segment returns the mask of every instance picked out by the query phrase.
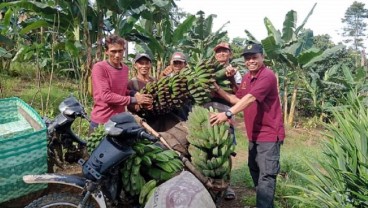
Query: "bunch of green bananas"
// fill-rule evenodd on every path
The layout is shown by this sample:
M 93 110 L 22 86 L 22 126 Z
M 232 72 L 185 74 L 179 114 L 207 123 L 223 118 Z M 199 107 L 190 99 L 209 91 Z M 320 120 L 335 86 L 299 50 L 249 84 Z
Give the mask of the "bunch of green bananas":
M 87 149 L 88 153 L 91 153 L 98 145 L 103 137 L 105 133 L 105 130 L 103 125 L 99 125 L 89 137 L 87 137 Z
M 147 110 L 143 109 L 139 113 L 142 117 L 156 115 L 164 114 L 172 111 L 177 108 L 181 108 L 183 104 L 189 97 L 189 93 L 187 89 L 187 78 L 178 74 L 171 77 L 164 77 L 157 81 L 148 83 L 143 89 L 141 89 L 140 93 L 147 94 L 151 94 L 153 99 L 153 110 Z
M 211 126 L 209 119 L 210 112 L 215 112 L 212 108 L 208 109 L 198 106 L 194 106 L 189 114 L 187 123 L 188 129 L 188 142 L 190 143 L 188 151 L 191 156 L 191 160 L 194 166 L 206 176 L 216 179 L 227 179 L 231 169 L 230 164 L 230 154 L 234 151 L 235 147 L 229 131 L 230 126 L 228 122 L 218 125 Z
M 200 105 L 201 105 L 210 101 L 211 96 L 211 92 L 215 89 L 214 85 L 215 79 L 214 69 L 211 64 L 205 63 L 203 63 L 196 65 L 193 67 L 189 67 L 182 71 L 180 73 L 186 76 L 188 81 L 187 83 L 189 92 L 195 104 Z
M 123 188 L 126 194 L 135 197 L 139 197 L 140 202 L 145 203 L 148 199 L 147 194 L 152 190 L 153 186 L 150 181 L 155 180 L 155 185 L 164 182 L 168 180 L 174 176 L 183 169 L 183 164 L 174 151 L 170 150 L 166 150 L 162 149 L 159 145 L 147 143 L 143 140 L 142 142 L 136 143 L 133 147 L 136 153 L 125 162 L 121 170 L 122 172 L 122 176 Z
M 154 82 L 149 83 L 139 92 L 145 94 L 151 94 L 153 98 L 153 110 L 147 110 L 143 109 L 141 112 L 137 113 L 142 117 L 164 114 L 180 108 L 189 101 L 196 104 L 201 105 L 210 101 L 211 93 L 215 88 L 214 85 L 216 75 L 214 65 L 207 62 L 197 62 L 199 63 L 193 66 L 189 66 L 178 73 L 171 77 L 164 77 Z
M 231 87 L 231 83 L 226 75 L 226 68 L 225 66 L 218 63 L 217 63 L 213 66 L 215 73 L 215 79 L 217 84 L 224 90 L 228 92 L 233 93 Z

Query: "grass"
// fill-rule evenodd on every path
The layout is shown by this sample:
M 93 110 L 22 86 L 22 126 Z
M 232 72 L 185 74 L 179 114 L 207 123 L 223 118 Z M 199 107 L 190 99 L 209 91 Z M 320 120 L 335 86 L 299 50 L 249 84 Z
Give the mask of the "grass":
M 72 80 L 67 79 L 63 80 L 56 80 L 52 82 L 50 89 L 47 81 L 42 82 L 39 87 L 37 81 L 31 80 L 27 77 L 22 76 L 16 77 L 11 77 L 7 75 L 0 74 L 0 98 L 13 97 L 19 97 L 35 109 L 37 109 L 42 116 L 47 115 L 51 117 L 56 115 L 58 112 L 58 106 L 62 100 L 63 100 L 71 94 L 78 95 L 77 84 Z M 47 97 L 50 99 L 47 102 Z
M 321 150 L 321 140 L 324 139 L 320 131 L 316 130 L 298 129 L 291 128 L 286 130 L 287 135 L 281 149 L 281 156 L 280 160 L 281 168 L 281 172 L 278 177 L 275 202 L 275 206 L 280 208 L 293 207 L 307 207 L 292 199 L 288 199 L 283 197 L 291 194 L 295 196 L 296 190 L 288 187 L 289 184 L 302 185 L 307 183 L 299 177 L 294 171 L 295 170 L 305 173 L 309 171 L 309 169 L 304 162 L 305 160 L 314 161 L 322 157 Z M 236 148 L 237 156 L 241 157 L 235 159 L 234 166 L 231 176 L 231 184 L 236 184 L 240 186 L 244 186 L 245 189 L 253 189 L 253 184 L 247 164 L 247 160 L 248 142 L 242 129 L 236 128 L 237 147 Z M 255 206 L 255 195 L 252 194 L 244 197 L 241 199 L 244 206 Z

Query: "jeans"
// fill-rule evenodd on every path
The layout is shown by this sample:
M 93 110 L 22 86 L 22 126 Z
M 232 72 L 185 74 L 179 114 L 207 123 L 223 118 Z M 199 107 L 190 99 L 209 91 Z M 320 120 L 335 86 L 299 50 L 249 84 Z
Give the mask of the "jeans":
M 249 147 L 248 149 L 249 153 L 248 160 L 248 164 L 253 181 L 256 188 L 256 208 L 272 208 L 275 206 L 273 204 L 276 186 L 276 177 L 280 170 L 280 165 L 279 161 L 280 157 L 280 147 L 282 142 L 279 141 L 275 142 L 249 142 Z
M 93 133 L 98 126 L 99 124 L 92 121 L 90 121 L 90 125 L 88 135 L 89 136 Z

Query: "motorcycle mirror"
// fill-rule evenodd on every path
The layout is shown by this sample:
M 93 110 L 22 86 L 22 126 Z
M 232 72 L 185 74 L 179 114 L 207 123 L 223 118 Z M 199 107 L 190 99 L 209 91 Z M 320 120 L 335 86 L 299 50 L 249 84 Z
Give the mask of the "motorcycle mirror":
M 116 125 L 117 123 L 110 120 L 108 120 L 104 125 L 105 131 L 108 135 L 115 136 L 119 136 L 123 131 L 124 130 L 120 128 L 116 128 Z
M 85 113 L 84 108 L 77 100 L 74 96 L 71 96 L 67 98 L 62 102 L 60 103 L 59 107 L 59 111 L 64 114 L 67 115 L 72 116 L 70 115 L 78 114 L 79 112 L 80 116 L 84 111 Z

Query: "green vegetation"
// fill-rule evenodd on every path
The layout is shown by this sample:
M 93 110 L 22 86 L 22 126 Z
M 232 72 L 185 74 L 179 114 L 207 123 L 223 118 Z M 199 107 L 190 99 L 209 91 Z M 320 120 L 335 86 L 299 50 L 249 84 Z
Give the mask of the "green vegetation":
M 311 173 L 306 173 L 296 169 L 295 172 L 307 181 L 304 186 L 292 186 L 305 193 L 301 196 L 293 195 L 290 198 L 298 199 L 304 203 L 320 207 L 368 207 L 368 168 L 367 164 L 368 160 L 368 140 L 367 136 L 368 122 L 368 113 L 367 106 L 356 93 L 351 92 L 347 98 L 349 105 L 344 110 L 335 109 L 333 112 L 337 122 L 325 125 L 328 131 L 327 135 L 328 139 L 324 143 L 323 153 L 325 156 L 324 160 L 318 160 L 317 166 L 313 165 L 310 161 L 306 163 L 310 169 Z
M 326 139 L 320 130 L 294 129 L 286 129 L 287 136 L 281 150 L 281 157 L 280 161 L 281 165 L 281 172 L 279 176 L 278 175 L 275 205 L 280 208 L 293 207 L 309 207 L 298 200 L 283 197 L 296 193 L 303 194 L 301 191 L 295 191 L 297 190 L 288 186 L 292 185 L 297 185 L 302 187 L 307 185 L 307 181 L 294 172 L 296 171 L 306 173 L 311 173 L 309 167 L 304 161 L 308 159 L 312 161 L 316 161 L 324 157 L 321 150 L 322 148 L 321 143 Z M 231 183 L 240 186 L 244 186 L 249 189 L 253 189 L 253 184 L 247 164 L 246 157 L 240 162 L 240 166 L 232 170 L 231 179 Z M 237 128 L 236 134 L 237 136 L 237 142 L 236 151 L 239 155 L 241 152 L 247 152 L 248 144 L 242 129 Z M 248 206 L 255 206 L 255 195 L 248 195 L 241 201 Z

